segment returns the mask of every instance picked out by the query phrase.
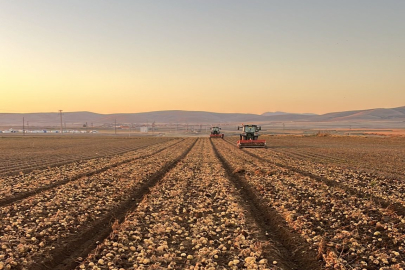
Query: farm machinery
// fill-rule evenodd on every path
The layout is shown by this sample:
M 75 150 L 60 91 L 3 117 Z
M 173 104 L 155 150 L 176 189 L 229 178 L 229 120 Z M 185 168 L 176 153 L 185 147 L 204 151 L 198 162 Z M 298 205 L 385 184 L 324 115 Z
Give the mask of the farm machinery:
M 266 146 L 266 141 L 264 140 L 260 140 L 258 139 L 259 135 L 257 134 L 261 129 L 261 127 L 256 125 L 243 125 L 242 123 L 242 126 L 238 126 L 238 130 L 242 129 L 243 133 L 241 134 L 240 135 L 240 140 L 237 141 L 237 144 L 238 148 L 265 148 Z
M 224 134 L 223 134 L 220 132 L 221 128 L 219 127 L 211 127 L 211 131 L 210 138 L 222 138 L 222 139 L 224 138 Z

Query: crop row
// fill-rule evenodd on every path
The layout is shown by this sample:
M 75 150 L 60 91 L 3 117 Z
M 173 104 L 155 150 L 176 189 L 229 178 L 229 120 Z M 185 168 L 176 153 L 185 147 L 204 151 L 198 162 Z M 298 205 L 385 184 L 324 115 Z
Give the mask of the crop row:
M 325 164 L 315 162 L 311 159 L 301 157 L 293 156 L 286 154 L 280 150 L 274 151 L 274 149 L 270 147 L 267 149 L 247 149 L 245 150 L 254 155 L 258 155 L 275 164 L 278 164 L 290 168 L 322 178 L 333 183 L 333 185 L 339 185 L 343 188 L 347 187 L 356 193 L 361 194 L 366 197 L 374 197 L 387 203 L 384 204 L 396 203 L 400 205 L 395 208 L 400 208 L 400 213 L 403 213 L 405 209 L 405 182 L 402 178 L 394 177 L 384 177 L 383 174 L 378 174 L 372 173 L 366 168 L 363 170 L 357 170 L 346 168 L 342 166 Z M 235 141 L 228 138 L 228 140 L 231 144 Z
M 405 140 L 402 138 L 382 138 L 350 137 L 346 136 L 338 137 L 316 137 L 284 136 L 271 137 L 265 136 L 268 141 L 268 144 L 272 150 L 284 156 L 288 156 L 297 159 L 302 159 L 326 165 L 340 166 L 363 171 L 384 176 L 405 177 Z
M 0 175 L 8 175 L 56 166 L 58 166 L 69 163 L 102 157 L 108 157 L 132 151 L 153 144 L 170 140 L 170 138 L 87 138 L 55 137 L 40 138 L 38 137 L 9 137 L 5 138 L 0 138 L 0 144 L 2 151 L 0 158 Z
M 60 166 L 49 168 L 42 170 L 36 170 L 29 173 L 7 176 L 0 177 L 0 202 L 6 198 L 15 197 L 22 193 L 28 193 L 44 187 L 57 185 L 59 183 L 65 183 L 73 179 L 77 179 L 78 177 L 91 174 L 138 158 L 148 155 L 177 143 L 179 140 L 171 140 L 149 146 L 150 147 L 142 148 L 119 155 L 115 155 L 110 157 L 104 157 L 92 159 L 85 161 L 75 162 Z
M 115 209 L 123 201 L 128 199 L 132 191 L 138 188 L 155 172 L 171 161 L 177 158 L 191 144 L 193 140 L 185 140 L 178 145 L 170 147 L 155 155 L 127 163 L 90 176 L 85 176 L 61 186 L 56 187 L 12 204 L 0 208 L 0 259 L 6 269 L 11 267 L 18 268 L 28 267 L 35 262 L 47 259 L 58 246 L 75 237 L 87 228 L 91 228 L 91 224 Z
M 224 141 L 214 141 L 220 152 L 236 171 L 242 172 L 247 181 L 255 188 L 257 193 L 261 195 L 265 203 L 276 210 L 284 218 L 287 225 L 302 236 L 312 248 L 318 252 L 318 258 L 323 260 L 325 269 L 398 269 L 405 266 L 405 220 L 403 216 L 398 216 L 389 209 L 384 209 L 369 199 L 357 197 L 349 194 L 338 186 L 332 187 L 284 168 L 279 167 L 263 159 L 255 158 Z
M 260 239 L 259 229 L 241 206 L 241 201 L 231 183 L 225 176 L 225 172 L 220 163 L 216 158 L 207 139 L 200 139 L 187 157 L 165 176 L 151 191 L 138 206 L 136 210 L 128 214 L 124 222 L 116 227 L 108 239 L 99 245 L 95 251 L 91 253 L 77 269 L 281 269 L 276 265 L 280 263 L 274 259 L 268 260 L 265 255 L 265 250 L 271 248 L 269 243 Z M 277 250 L 272 250 L 272 255 L 275 259 Z
M 338 166 L 325 165 L 305 160 L 286 157 L 281 154 L 277 154 L 268 149 L 265 151 L 256 151 L 255 153 L 273 162 L 285 164 L 320 177 L 324 178 L 355 190 L 359 193 L 374 197 L 379 198 L 391 203 L 397 203 L 405 207 L 405 181 L 399 178 L 385 177 L 377 174 L 345 168 Z

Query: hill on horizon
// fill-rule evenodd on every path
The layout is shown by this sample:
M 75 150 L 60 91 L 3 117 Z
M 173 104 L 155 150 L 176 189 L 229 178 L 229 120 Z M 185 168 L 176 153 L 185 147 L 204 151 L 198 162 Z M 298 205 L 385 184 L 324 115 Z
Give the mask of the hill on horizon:
M 394 108 L 381 108 L 328 113 L 320 115 L 307 113 L 300 114 L 283 112 L 267 112 L 260 115 L 256 114 L 234 113 L 222 113 L 198 111 L 192 111 L 172 110 L 135 113 L 101 114 L 83 111 L 81 112 L 63 112 L 63 123 L 82 125 L 86 123 L 89 125 L 99 126 L 105 124 L 111 124 L 115 122 L 123 124 L 124 123 L 166 123 L 212 124 L 227 123 L 241 123 L 252 122 L 259 123 L 282 122 L 286 121 L 295 122 L 327 122 L 374 121 L 405 121 L 405 106 Z M 22 126 L 23 116 L 27 126 L 60 126 L 60 116 L 58 112 L 52 113 L 0 113 L 0 126 Z
M 287 112 L 278 111 L 274 112 L 267 112 L 260 114 L 263 116 L 268 116 L 285 115 L 293 115 L 291 114 L 298 115 L 317 115 L 319 114 L 309 113 L 289 113 Z

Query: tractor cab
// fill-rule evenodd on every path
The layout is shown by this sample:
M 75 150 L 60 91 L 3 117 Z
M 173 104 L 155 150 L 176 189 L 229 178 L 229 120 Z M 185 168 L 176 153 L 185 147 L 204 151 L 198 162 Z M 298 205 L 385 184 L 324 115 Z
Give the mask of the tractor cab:
M 211 134 L 220 134 L 220 128 L 218 127 L 212 127 Z
M 258 138 L 258 135 L 255 135 L 255 133 L 261 130 L 261 127 L 256 125 L 244 125 L 240 127 L 238 127 L 238 130 L 241 129 L 243 130 L 243 134 L 240 135 L 240 139 L 242 140 L 244 136 L 246 140 L 254 140 Z

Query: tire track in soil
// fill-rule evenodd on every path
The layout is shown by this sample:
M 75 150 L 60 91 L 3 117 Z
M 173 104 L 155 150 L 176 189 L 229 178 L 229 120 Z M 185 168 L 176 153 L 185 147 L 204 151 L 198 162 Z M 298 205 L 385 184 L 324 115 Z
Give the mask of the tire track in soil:
M 35 195 L 53 188 L 58 187 L 81 178 L 95 175 L 106 171 L 113 168 L 135 161 L 135 160 L 147 158 L 157 154 L 184 141 L 184 138 L 182 140 L 158 150 L 150 154 L 148 154 L 134 158 L 124 160 L 104 167 L 99 169 L 79 174 L 73 177 L 48 185 L 29 191 L 20 193 L 14 196 L 4 198 L 0 200 L 0 207 L 2 207 L 16 202 Z M 145 146 L 135 149 L 137 150 L 145 148 L 152 145 L 147 145 L 149 146 Z
M 369 199 L 375 203 L 385 208 L 391 209 L 400 215 L 405 216 L 405 206 L 399 203 L 392 203 L 382 198 L 377 196 L 373 196 L 362 192 L 338 182 L 328 179 L 325 177 L 316 175 L 310 172 L 302 170 L 292 166 L 272 161 L 250 152 L 243 149 L 240 149 L 245 153 L 263 162 L 268 162 L 274 164 L 274 165 L 294 172 L 302 175 L 323 183 L 331 187 L 338 187 L 344 190 L 350 194 L 356 196 L 360 198 Z M 225 141 L 235 147 L 237 147 L 228 141 Z
M 244 206 L 255 220 L 260 227 L 271 242 L 273 242 L 285 259 L 282 263 L 291 269 L 308 270 L 320 270 L 321 266 L 320 262 L 316 260 L 316 253 L 310 250 L 307 243 L 297 234 L 292 232 L 288 229 L 284 219 L 278 214 L 276 210 L 265 204 L 246 180 L 243 176 L 233 172 L 230 164 L 219 152 L 210 139 L 211 146 L 212 146 L 216 156 L 224 168 L 229 179 L 238 190 L 241 197 L 245 204 Z
M 139 188 L 131 191 L 132 194 L 129 199 L 113 210 L 103 218 L 95 222 L 88 228 L 78 235 L 64 240 L 59 247 L 56 247 L 54 251 L 49 257 L 45 258 L 42 257 L 37 259 L 38 263 L 28 268 L 31 270 L 41 270 L 45 269 L 62 270 L 74 269 L 80 262 L 80 258 L 84 258 L 101 242 L 111 234 L 114 224 L 123 222 L 128 211 L 133 211 L 144 197 L 144 196 L 150 192 L 150 188 L 154 186 L 173 168 L 189 153 L 196 143 L 197 138 L 180 156 L 173 161 L 168 163 L 158 171 L 151 175 L 148 181 Z

